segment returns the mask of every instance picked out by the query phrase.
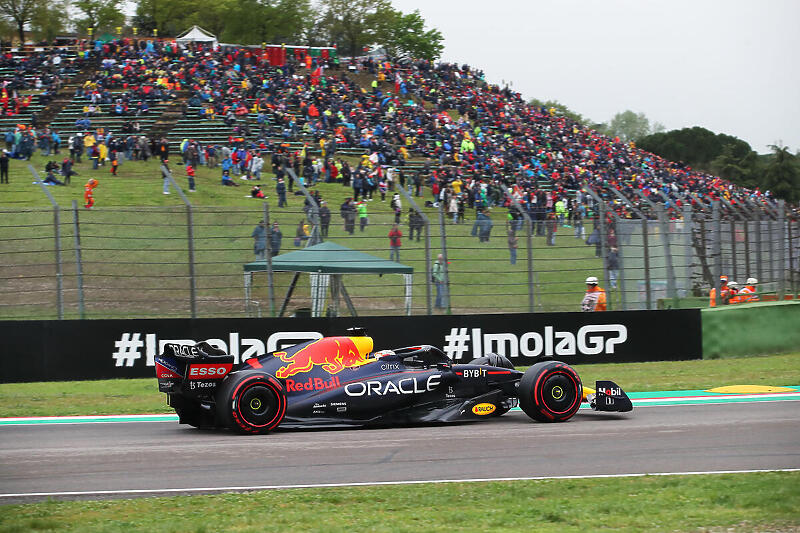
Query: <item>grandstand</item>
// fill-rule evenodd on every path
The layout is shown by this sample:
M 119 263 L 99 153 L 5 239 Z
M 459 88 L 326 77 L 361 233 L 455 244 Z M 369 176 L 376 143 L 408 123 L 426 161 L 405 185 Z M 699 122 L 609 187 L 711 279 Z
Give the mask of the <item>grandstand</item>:
M 603 135 L 550 110 L 525 103 L 519 93 L 487 83 L 481 71 L 468 66 L 420 61 L 398 64 L 367 57 L 339 62 L 316 54 L 308 63 L 295 54 L 284 63 L 263 59 L 250 48 L 226 46 L 214 50 L 200 46 L 176 47 L 166 40 L 147 45 L 123 39 L 75 57 L 69 72 L 63 72 L 46 105 L 34 98 L 25 113 L 37 113 L 37 136 L 48 135 L 45 125 L 61 134 L 62 142 L 76 133 L 103 131 L 93 137 L 108 145 L 110 158 L 121 157 L 126 138 L 147 136 L 153 153 L 163 138 L 168 143 L 171 164 L 182 156 L 202 168 L 206 149 L 215 145 L 218 161 L 229 155 L 245 177 L 256 154 L 261 155 L 270 195 L 274 176 L 285 176 L 285 165 L 310 182 L 323 181 L 331 168 L 349 186 L 327 199 L 376 192 L 390 168 L 402 171 L 408 184 L 419 180 L 431 205 L 441 205 L 449 218 L 451 206 L 467 211 L 468 220 L 487 207 L 507 209 L 519 232 L 522 213 L 532 220 L 536 237 L 557 231 L 550 213 L 557 215 L 560 229 L 583 219 L 604 231 L 603 246 L 585 260 L 600 263 L 616 232 L 623 238 L 642 227 L 623 224 L 636 217 L 658 221 L 662 210 L 676 224 L 685 218 L 687 208 L 711 215 L 710 204 L 718 199 L 731 208 L 767 203 L 775 209 L 770 192 L 745 189 L 714 176 L 698 172 Z M 387 202 L 370 207 L 371 218 L 387 225 L 395 217 Z M 6 132 L 23 122 L 21 114 L 3 118 Z M 7 57 L 5 75 L 15 77 L 21 66 Z M 124 164 L 122 175 L 147 164 L 135 161 Z M 220 170 L 202 169 L 201 173 L 219 183 Z M 654 268 L 644 256 L 636 271 Z M 148 177 L 160 180 L 160 172 L 150 166 Z M 372 232 L 370 238 L 383 243 L 386 235 Z M 680 290 L 691 290 L 690 272 Z M 605 221 L 598 220 L 599 206 L 606 212 Z

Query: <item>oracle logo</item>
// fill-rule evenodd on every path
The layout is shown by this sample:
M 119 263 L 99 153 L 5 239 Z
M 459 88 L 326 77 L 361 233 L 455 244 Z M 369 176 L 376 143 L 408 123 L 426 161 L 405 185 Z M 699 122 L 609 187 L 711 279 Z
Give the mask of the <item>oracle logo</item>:
M 189 367 L 188 377 L 194 379 L 218 379 L 223 377 L 232 369 L 232 364 L 196 364 Z

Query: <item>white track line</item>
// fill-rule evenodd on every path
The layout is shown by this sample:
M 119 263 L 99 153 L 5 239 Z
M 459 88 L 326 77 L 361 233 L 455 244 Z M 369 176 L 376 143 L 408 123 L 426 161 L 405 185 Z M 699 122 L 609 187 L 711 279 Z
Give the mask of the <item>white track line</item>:
M 479 478 L 436 480 L 418 480 L 334 483 L 246 486 L 173 488 L 85 491 L 43 492 L 33 493 L 12 493 L 0 494 L 0 498 L 41 497 L 92 496 L 117 495 L 128 495 L 182 493 L 229 492 L 269 490 L 349 487 L 456 483 L 470 483 L 483 482 L 582 479 L 630 478 L 652 476 L 674 476 L 728 474 L 762 473 L 775 472 L 799 472 L 800 468 L 781 469 L 732 470 L 714 471 L 666 472 L 611 474 L 585 475 L 545 476 L 494 478 Z

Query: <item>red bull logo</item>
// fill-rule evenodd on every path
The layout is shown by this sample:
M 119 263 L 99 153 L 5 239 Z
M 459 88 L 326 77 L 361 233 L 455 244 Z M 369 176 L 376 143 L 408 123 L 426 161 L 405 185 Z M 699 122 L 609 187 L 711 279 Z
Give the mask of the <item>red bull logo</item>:
M 275 352 L 274 356 L 289 364 L 279 369 L 276 373 L 276 377 L 283 379 L 312 370 L 315 366 L 319 366 L 330 374 L 336 374 L 349 367 L 357 366 L 366 362 L 366 354 L 372 350 L 373 342 L 370 337 L 328 337 L 313 342 L 291 354 L 285 351 Z

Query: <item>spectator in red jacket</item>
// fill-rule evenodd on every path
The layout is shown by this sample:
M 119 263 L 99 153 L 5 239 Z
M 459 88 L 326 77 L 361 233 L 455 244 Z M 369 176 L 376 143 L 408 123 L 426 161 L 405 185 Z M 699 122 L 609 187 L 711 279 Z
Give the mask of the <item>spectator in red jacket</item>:
M 390 255 L 389 259 L 398 262 L 400 261 L 399 253 L 401 246 L 401 238 L 403 235 L 397 224 L 393 224 L 392 228 L 388 235 L 390 242 Z

